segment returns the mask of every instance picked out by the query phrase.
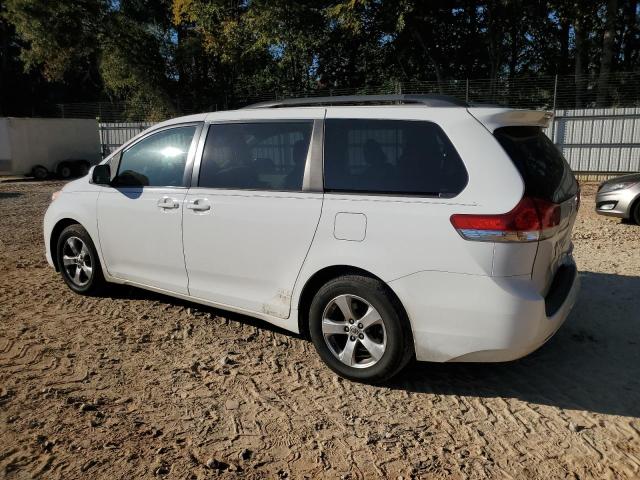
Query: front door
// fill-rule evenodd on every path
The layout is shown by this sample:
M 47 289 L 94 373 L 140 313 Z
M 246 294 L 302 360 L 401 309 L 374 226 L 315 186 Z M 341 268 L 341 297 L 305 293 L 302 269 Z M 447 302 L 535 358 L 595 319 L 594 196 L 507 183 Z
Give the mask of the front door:
M 105 187 L 98 196 L 97 214 L 100 242 L 106 269 L 113 277 L 173 292 L 187 294 L 187 276 L 185 268 L 182 241 L 183 203 L 186 197 L 189 159 L 193 157 L 199 125 L 184 125 L 164 129 L 150 134 L 123 151 L 117 164 L 112 166 L 117 171 L 111 187 Z
M 313 119 L 295 120 L 214 124 L 209 127 L 201 162 L 197 187 L 192 187 L 187 194 L 183 224 L 185 258 L 189 279 L 189 294 L 221 305 L 283 318 L 289 317 L 292 289 L 315 233 L 321 210 L 323 194 L 302 187 L 308 158 L 312 157 L 309 147 L 314 127 Z

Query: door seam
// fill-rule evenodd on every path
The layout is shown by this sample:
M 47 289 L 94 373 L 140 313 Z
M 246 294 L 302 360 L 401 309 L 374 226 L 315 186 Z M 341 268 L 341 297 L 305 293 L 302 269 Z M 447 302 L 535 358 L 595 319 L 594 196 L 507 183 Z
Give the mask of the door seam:
M 325 196 L 324 185 L 324 165 L 325 157 L 324 159 L 325 148 L 324 150 L 325 142 L 325 126 L 327 111 L 326 107 L 322 120 L 322 137 L 321 150 L 322 160 L 321 164 L 322 168 L 322 191 L 321 206 L 315 230 L 308 248 L 295 279 L 289 305 L 289 311 L 287 317 L 287 319 L 291 318 L 292 307 L 293 300 L 300 276 L 304 267 L 309 254 L 315 240 L 323 214 Z M 296 309 L 297 311 L 297 304 Z
M 187 280 L 187 295 L 191 296 L 190 287 L 190 282 L 189 275 L 186 262 L 186 257 L 184 235 L 184 205 L 188 200 L 188 196 L 191 189 L 190 187 L 187 191 L 180 204 L 180 210 L 181 220 L 180 224 L 181 226 L 181 240 L 183 256 L 183 267 L 184 267 Z

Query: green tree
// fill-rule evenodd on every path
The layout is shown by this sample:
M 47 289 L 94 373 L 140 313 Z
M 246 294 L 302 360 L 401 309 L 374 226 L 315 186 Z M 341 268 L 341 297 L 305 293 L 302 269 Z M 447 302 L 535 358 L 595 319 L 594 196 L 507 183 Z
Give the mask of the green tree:
M 95 62 L 98 49 L 98 37 L 107 7 L 106 0 L 76 0 L 58 1 L 36 0 L 6 0 L 5 16 L 13 25 L 17 33 L 26 44 L 21 50 L 20 57 L 28 69 L 41 69 L 45 78 L 51 81 L 64 81 L 65 74 L 74 69 L 90 73 Z
M 613 72 L 637 70 L 640 62 L 640 37 L 637 0 L 597 0 L 590 2 L 574 0 L 438 0 L 434 1 L 404 0 L 234 0 L 5 0 L 0 6 L 0 91 L 0 110 L 6 111 L 5 105 L 42 105 L 57 102 L 109 99 L 128 102 L 130 115 L 160 118 L 177 112 L 232 107 L 253 100 L 302 91 L 358 89 L 364 92 L 384 84 L 388 91 L 395 91 L 399 82 L 430 81 L 442 92 L 451 92 L 451 79 L 488 79 L 489 92 L 497 94 L 507 78 L 512 86 L 523 79 L 545 75 L 576 73 L 576 106 L 585 105 L 595 99 L 587 98 L 587 76 L 599 76 L 600 104 L 617 97 L 618 82 L 607 84 Z M 6 95 L 7 86 L 18 94 Z
M 162 36 L 150 28 L 119 12 L 114 12 L 110 17 L 110 30 L 108 34 L 103 34 L 101 45 L 99 68 L 107 93 L 118 98 L 124 98 L 128 101 L 130 115 L 136 117 L 146 115 L 149 120 L 160 120 L 176 112 L 170 100 L 169 91 L 168 64 L 162 54 Z

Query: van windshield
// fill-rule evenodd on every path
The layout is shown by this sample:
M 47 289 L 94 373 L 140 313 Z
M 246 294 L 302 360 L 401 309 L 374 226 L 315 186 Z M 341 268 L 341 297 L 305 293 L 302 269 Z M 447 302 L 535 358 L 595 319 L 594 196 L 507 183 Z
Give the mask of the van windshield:
M 525 195 L 542 199 L 555 203 L 561 203 L 575 196 L 578 191 L 578 184 L 566 159 L 539 127 L 529 126 L 519 126 L 515 127 L 503 127 L 495 130 L 494 135 L 500 144 L 508 154 L 523 178 L 525 185 Z

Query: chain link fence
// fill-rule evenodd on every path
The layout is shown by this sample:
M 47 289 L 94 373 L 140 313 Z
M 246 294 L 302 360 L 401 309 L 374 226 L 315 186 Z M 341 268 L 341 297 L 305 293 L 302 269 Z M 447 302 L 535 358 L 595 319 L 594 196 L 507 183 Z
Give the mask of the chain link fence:
M 72 103 L 58 105 L 58 116 L 69 118 L 98 118 L 103 155 L 107 154 L 152 124 L 165 119 L 193 113 L 239 108 L 257 102 L 297 97 L 388 94 L 417 94 L 434 93 L 452 96 L 470 103 L 499 105 L 520 108 L 547 109 L 555 112 L 554 120 L 546 132 L 568 159 L 575 172 L 608 175 L 640 170 L 640 72 L 612 74 L 603 79 L 597 76 L 539 76 L 528 78 L 490 80 L 486 79 L 449 80 L 440 82 L 432 81 L 388 82 L 382 85 L 357 88 L 320 88 L 302 91 L 232 92 L 220 94 L 217 102 L 196 106 L 182 103 L 175 107 L 117 102 Z
M 640 72 L 613 73 L 603 78 L 596 75 L 574 76 L 537 76 L 508 79 L 463 79 L 459 80 L 390 82 L 384 84 L 350 88 L 330 88 L 319 86 L 312 90 L 291 91 L 283 90 L 256 92 L 233 90 L 222 92 L 198 105 L 176 102 L 170 106 L 122 102 L 92 102 L 57 104 L 56 116 L 67 118 L 97 118 L 105 122 L 134 121 L 157 121 L 186 114 L 239 108 L 257 102 L 296 97 L 381 94 L 426 94 L 433 93 L 449 95 L 471 103 L 485 103 L 512 107 L 556 110 L 561 109 L 628 107 L 640 107 Z
M 107 156 L 117 148 L 148 128 L 154 125 L 154 122 L 98 122 L 101 152 L 103 158 Z

